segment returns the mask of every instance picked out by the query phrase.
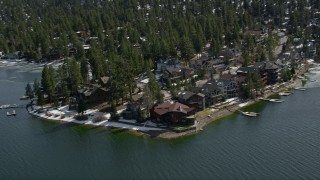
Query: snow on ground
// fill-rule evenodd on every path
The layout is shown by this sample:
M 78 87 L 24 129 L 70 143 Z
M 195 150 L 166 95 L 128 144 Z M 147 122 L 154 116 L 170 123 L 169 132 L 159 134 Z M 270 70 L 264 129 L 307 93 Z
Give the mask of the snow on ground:
M 83 114 L 85 114 L 89 115 L 88 120 L 83 121 L 79 121 L 74 118 L 74 117 L 77 113 L 73 111 L 68 111 L 68 106 L 64 106 L 57 109 L 50 109 L 46 110 L 43 112 L 37 113 L 36 111 L 44 107 L 34 106 L 34 110 L 28 112 L 31 114 L 38 117 L 49 120 L 58 121 L 70 122 L 80 124 L 105 127 L 113 127 L 117 128 L 134 130 L 139 131 L 161 130 L 163 130 L 162 128 L 158 128 L 155 124 L 149 121 L 148 121 L 142 126 L 127 124 L 124 123 L 136 123 L 136 121 L 134 120 L 130 120 L 120 119 L 119 122 L 111 122 L 107 120 L 110 118 L 110 113 L 106 113 L 100 112 L 94 109 L 89 109 Z M 94 122 L 95 118 L 97 118 L 98 117 L 103 117 L 105 120 L 98 122 Z M 155 126 L 156 127 L 145 127 L 145 125 L 151 126 Z
M 239 104 L 239 107 L 243 107 L 248 105 L 248 102 L 243 103 Z
M 136 123 L 136 120 L 129 120 L 123 119 L 119 119 L 120 122 L 131 123 Z

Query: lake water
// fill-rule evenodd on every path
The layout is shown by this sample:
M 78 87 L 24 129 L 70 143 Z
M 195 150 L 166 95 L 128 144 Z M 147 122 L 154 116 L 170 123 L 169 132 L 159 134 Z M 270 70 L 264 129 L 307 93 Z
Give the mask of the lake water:
M 286 102 L 277 104 L 261 103 L 249 108 L 260 112 L 261 116 L 254 118 L 250 118 L 235 114 L 213 123 L 207 127 L 199 134 L 174 140 L 162 140 L 136 136 L 127 131 L 81 126 L 73 124 L 52 122 L 38 119 L 28 115 L 25 109 L 15 109 L 18 115 L 14 117 L 6 117 L 6 110 L 0 110 L 0 179 L 33 178 L 72 178 L 145 179 L 198 179 L 202 178 L 221 179 L 320 179 L 320 173 L 320 94 L 318 69 L 314 69 L 310 75 L 316 82 L 307 83 L 308 91 L 296 91 L 293 95 L 283 98 Z M 21 104 L 27 103 L 18 99 L 24 92 L 25 85 L 39 75 L 39 69 L 35 69 L 30 66 L 24 65 L 20 66 L 0 67 L 0 104 L 14 103 Z

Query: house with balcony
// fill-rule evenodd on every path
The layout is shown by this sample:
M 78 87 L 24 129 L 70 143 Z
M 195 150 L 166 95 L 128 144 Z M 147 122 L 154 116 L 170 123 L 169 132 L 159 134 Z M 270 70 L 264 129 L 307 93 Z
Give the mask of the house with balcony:
M 220 79 L 218 80 L 211 80 L 204 84 L 202 88 L 202 92 L 205 96 L 206 97 L 206 101 L 210 104 L 214 104 L 218 102 L 223 101 L 226 99 L 231 98 L 238 97 L 239 90 L 239 86 L 236 80 L 230 79 Z

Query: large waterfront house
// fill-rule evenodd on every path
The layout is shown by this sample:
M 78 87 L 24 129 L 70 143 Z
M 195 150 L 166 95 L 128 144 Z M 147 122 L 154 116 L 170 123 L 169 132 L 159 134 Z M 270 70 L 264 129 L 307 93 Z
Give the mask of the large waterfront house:
M 78 98 L 83 99 L 87 104 L 92 105 L 99 104 L 105 102 L 107 98 L 108 90 L 105 88 L 101 87 L 101 85 L 95 84 L 91 84 L 90 86 L 82 88 L 83 89 L 78 90 Z
M 213 104 L 222 101 L 223 97 L 223 94 L 221 88 L 219 88 L 217 82 L 215 80 L 211 80 L 202 86 L 202 93 L 205 95 L 206 101 L 209 104 Z
M 201 93 L 194 93 L 190 91 L 179 91 L 177 94 L 176 99 L 181 103 L 188 105 L 189 107 L 193 107 L 198 110 L 203 110 L 205 107 L 205 95 Z
M 225 99 L 237 97 L 238 95 L 239 87 L 237 81 L 232 79 L 221 79 L 217 80 L 211 80 L 202 86 L 202 93 L 205 94 L 205 98 L 206 97 L 209 104 L 213 104 L 221 101 Z
M 173 124 L 194 124 L 194 118 L 188 118 L 188 116 L 194 115 L 195 111 L 195 109 L 186 105 L 182 104 L 178 102 L 165 102 L 154 106 L 150 111 L 151 119 L 156 122 L 160 123 Z
M 257 62 L 252 66 L 258 69 L 259 71 L 260 76 L 262 80 L 265 84 L 271 85 L 277 83 L 279 78 L 279 74 L 280 70 L 278 66 L 273 62 L 267 61 L 263 61 L 265 62 Z

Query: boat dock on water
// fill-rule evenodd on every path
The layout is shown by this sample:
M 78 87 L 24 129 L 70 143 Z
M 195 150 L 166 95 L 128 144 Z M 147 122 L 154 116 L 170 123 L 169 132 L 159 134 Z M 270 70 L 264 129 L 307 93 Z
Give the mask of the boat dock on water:
M 0 109 L 5 109 L 12 108 L 16 108 L 19 106 L 16 104 L 8 104 L 4 105 L 0 105 Z

